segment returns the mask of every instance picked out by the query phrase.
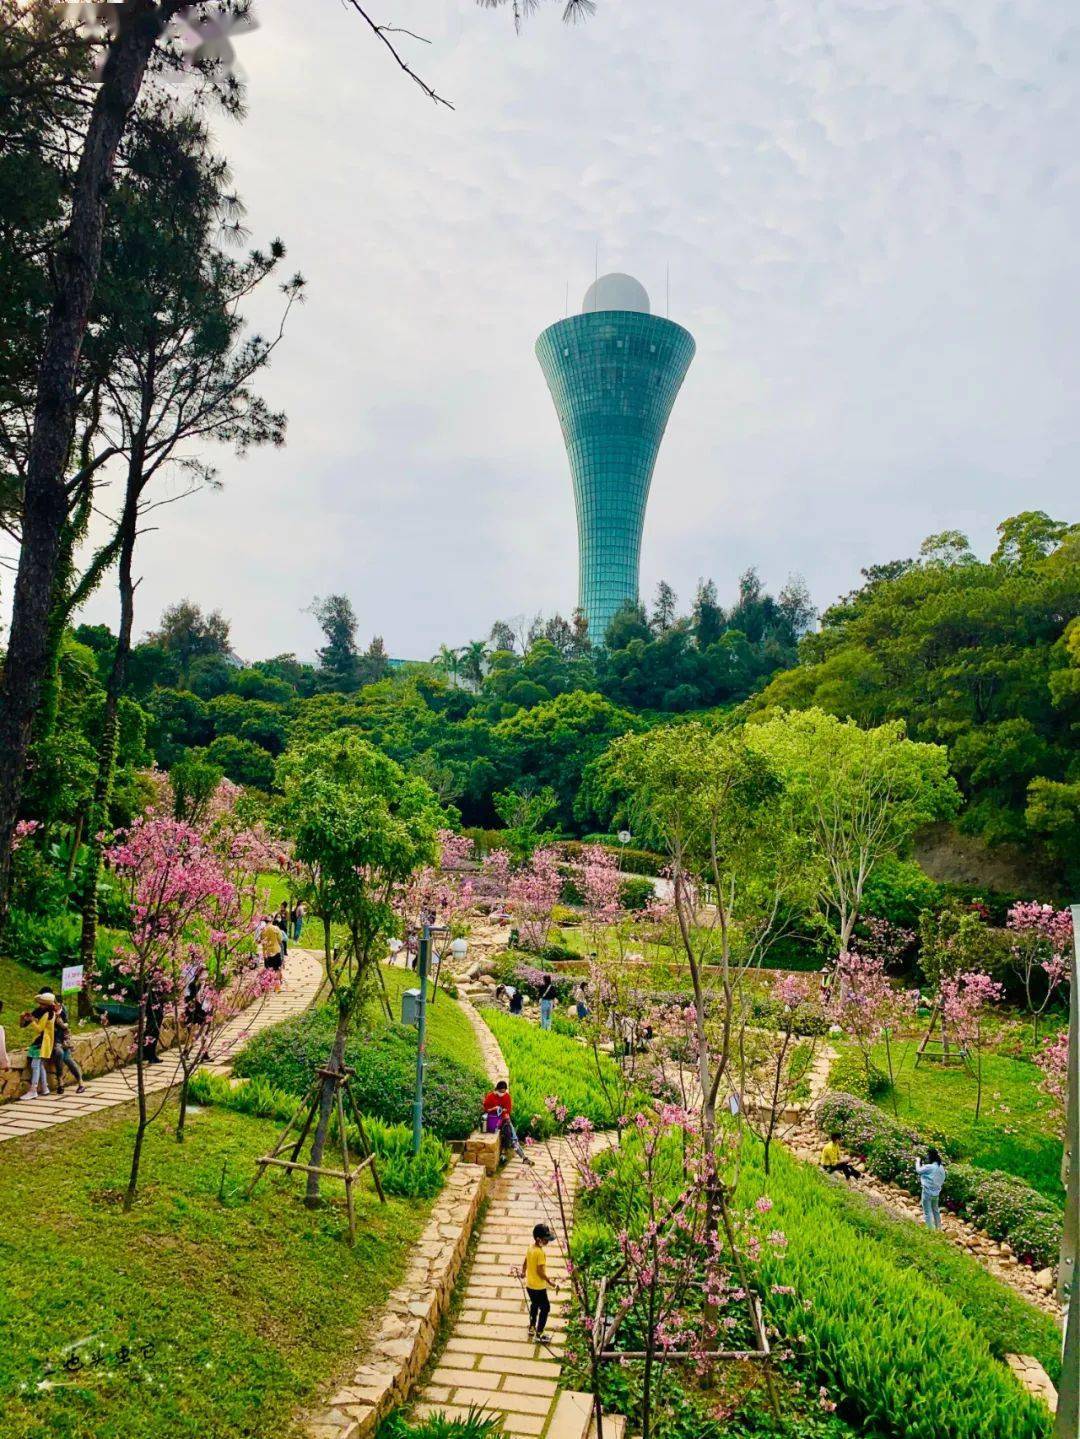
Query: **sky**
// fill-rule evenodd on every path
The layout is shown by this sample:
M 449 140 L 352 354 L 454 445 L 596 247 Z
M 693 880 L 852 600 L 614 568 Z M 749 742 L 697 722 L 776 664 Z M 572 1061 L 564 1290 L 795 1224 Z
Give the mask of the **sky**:
M 510 13 L 461 0 L 372 0 L 374 18 L 420 32 L 429 44 L 395 36 L 411 63 L 455 108 L 432 105 L 341 0 L 259 0 L 259 29 L 235 42 L 248 96 L 248 119 L 214 125 L 245 203 L 252 244 L 280 235 L 309 286 L 261 389 L 290 418 L 286 447 L 241 458 L 215 452 L 222 486 L 161 510 L 140 543 L 137 633 L 150 629 L 165 605 L 186 596 L 229 617 L 236 651 L 247 660 L 290 651 L 310 659 L 319 640 L 311 599 L 340 590 L 353 599 L 362 641 L 381 633 L 391 655 L 416 659 L 484 635 L 495 618 L 574 608 L 577 591 L 576 519 L 559 425 L 532 348 L 541 329 L 579 306 L 595 269 L 633 273 L 698 343 L 657 461 L 643 543 L 642 594 L 666 578 L 688 606 L 700 576 L 713 576 L 723 603 L 751 564 L 775 591 L 796 571 L 821 607 L 858 583 L 860 567 L 915 553 L 926 534 L 956 527 L 988 554 L 1000 519 L 1031 507 L 1078 521 L 1080 305 L 1080 19 L 1073 0 L 603 0 L 588 23 L 568 26 L 548 0 L 516 35 Z M 115 625 L 116 598 L 105 587 L 83 616 Z M 276 322 L 276 294 L 252 310 L 261 329 Z

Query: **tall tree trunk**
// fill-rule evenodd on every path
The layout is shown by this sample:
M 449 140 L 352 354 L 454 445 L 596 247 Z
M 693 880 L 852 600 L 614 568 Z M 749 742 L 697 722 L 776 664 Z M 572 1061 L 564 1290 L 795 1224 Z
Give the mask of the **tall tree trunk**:
M 71 213 L 65 238 L 56 256 L 56 289 L 43 340 L 32 433 L 27 460 L 20 555 L 7 653 L 0 685 L 0 923 L 6 915 L 10 890 L 11 846 L 23 786 L 26 756 L 48 662 L 49 619 L 69 502 L 66 475 L 74 424 L 76 371 L 100 268 L 105 209 L 119 143 L 136 102 L 154 44 L 175 7 L 167 0 L 159 6 L 146 0 L 128 0 L 119 10 L 119 33 L 109 53 L 91 111 L 74 187 Z
M 139 1010 L 136 1032 L 136 1071 L 138 1118 L 128 1184 L 123 1203 L 124 1212 L 129 1212 L 133 1204 L 138 1182 L 143 1144 L 148 1123 L 145 1081 L 145 1054 L 147 994 L 144 989 L 140 995 Z
M 121 538 L 118 580 L 121 606 L 118 638 L 107 684 L 99 743 L 98 766 L 88 828 L 88 850 L 81 901 L 82 926 L 80 944 L 80 959 L 84 967 L 83 993 L 88 993 L 88 983 L 94 967 L 98 918 L 97 891 L 101 868 L 102 842 L 100 837 L 107 822 L 115 772 L 118 737 L 118 709 L 126 678 L 133 626 L 134 590 L 132 563 L 137 530 L 139 482 L 142 472 L 142 450 L 131 457 L 124 511 L 121 520 Z

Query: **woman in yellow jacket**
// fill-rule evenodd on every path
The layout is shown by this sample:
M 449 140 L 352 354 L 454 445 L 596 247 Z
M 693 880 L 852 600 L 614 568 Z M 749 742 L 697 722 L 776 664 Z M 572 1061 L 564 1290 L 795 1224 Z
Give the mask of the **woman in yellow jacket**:
M 23 1099 L 34 1099 L 40 1095 L 47 1096 L 49 1092 L 46 1074 L 46 1063 L 52 1055 L 54 1045 L 56 1004 L 55 996 L 50 991 L 43 991 L 35 996 L 37 1008 L 21 1015 L 20 1024 L 31 1028 L 33 1035 L 28 1051 L 31 1067 L 30 1089 Z

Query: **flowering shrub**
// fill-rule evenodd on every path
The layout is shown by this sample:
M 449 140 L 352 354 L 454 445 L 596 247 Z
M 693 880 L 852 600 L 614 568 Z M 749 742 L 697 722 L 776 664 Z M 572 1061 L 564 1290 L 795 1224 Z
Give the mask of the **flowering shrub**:
M 1046 1042 L 1033 1060 L 1043 1073 L 1043 1089 L 1055 1103 L 1063 1118 L 1066 1104 L 1068 1079 L 1067 1075 L 1069 1039 L 1068 1028 L 1063 1028 L 1051 1039 Z
M 1020 1259 L 1041 1267 L 1054 1262 L 1060 1241 L 1062 1217 L 1058 1208 L 1023 1181 L 1003 1173 L 950 1162 L 941 1140 L 934 1140 L 945 1157 L 948 1172 L 941 1197 L 944 1203 L 998 1240 L 1007 1241 Z M 826 1133 L 839 1133 L 849 1151 L 864 1158 L 868 1171 L 881 1180 L 897 1184 L 914 1195 L 920 1188 L 913 1168 L 916 1155 L 925 1154 L 926 1144 L 917 1131 L 895 1121 L 878 1108 L 851 1095 L 830 1091 L 820 1100 L 817 1111 L 819 1127 Z

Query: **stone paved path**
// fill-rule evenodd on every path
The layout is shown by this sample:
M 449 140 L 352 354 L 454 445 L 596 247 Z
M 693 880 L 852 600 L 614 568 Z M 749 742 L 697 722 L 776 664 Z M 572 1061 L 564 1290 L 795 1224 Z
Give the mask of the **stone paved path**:
M 85 1094 L 76 1094 L 72 1083 L 66 1086 L 64 1095 L 15 1100 L 0 1107 L 0 1143 L 134 1100 L 135 1094 L 135 1068 L 129 1067 L 87 1080 Z M 228 1022 L 214 1041 L 214 1062 L 204 1067 L 214 1073 L 228 1072 L 233 1055 L 251 1035 L 307 1008 L 313 1001 L 322 983 L 323 969 L 320 957 L 293 945 L 285 962 L 285 986 Z M 164 1051 L 161 1064 L 146 1068 L 146 1084 L 148 1093 L 159 1093 L 182 1079 L 178 1059 L 169 1051 Z
M 514 1158 L 495 1180 L 457 1317 L 436 1368 L 419 1394 L 416 1413 L 422 1417 L 441 1411 L 452 1417 L 464 1417 L 473 1405 L 501 1418 L 507 1436 L 549 1436 L 555 1439 L 555 1412 L 569 1294 L 565 1281 L 565 1264 L 558 1242 L 548 1247 L 548 1276 L 564 1287 L 552 1296 L 552 1311 L 548 1325 L 550 1348 L 527 1339 L 527 1307 L 520 1283 L 511 1271 L 519 1269 L 536 1222 L 546 1222 L 559 1234 L 558 1213 L 550 1198 L 553 1162 L 545 1146 L 537 1145 L 530 1151 L 536 1165 L 531 1170 Z M 563 1171 L 572 1202 L 573 1172 L 568 1168 Z

